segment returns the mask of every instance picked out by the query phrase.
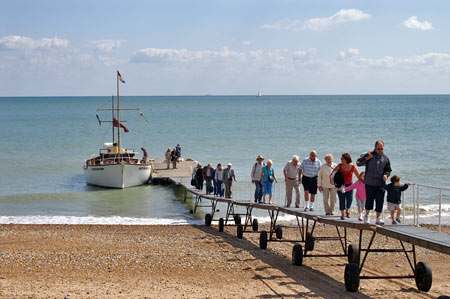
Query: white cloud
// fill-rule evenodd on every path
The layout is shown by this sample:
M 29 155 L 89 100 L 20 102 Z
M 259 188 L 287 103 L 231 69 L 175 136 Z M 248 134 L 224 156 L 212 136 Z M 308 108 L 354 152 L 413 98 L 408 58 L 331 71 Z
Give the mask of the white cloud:
M 338 56 L 338 60 L 343 60 L 355 57 L 359 55 L 360 51 L 359 49 L 355 48 L 349 48 L 348 50 L 344 51 L 340 51 Z
M 96 49 L 107 53 L 117 49 L 126 41 L 124 40 L 95 40 L 91 41 L 91 44 L 95 45 L 95 47 Z
M 241 44 L 245 46 L 250 46 L 251 45 L 251 41 L 245 40 L 247 41 L 242 41 Z
M 313 30 L 322 30 L 326 29 L 331 26 L 337 24 L 352 22 L 358 21 L 370 18 L 370 14 L 369 14 L 357 9 L 342 9 L 330 17 L 320 18 L 313 18 L 305 21 L 305 28 Z
M 417 17 L 418 16 L 411 16 L 411 17 L 404 21 L 403 24 L 406 28 L 413 29 L 423 30 L 424 31 L 433 29 L 432 23 L 427 21 L 420 22 Z
M 358 21 L 370 18 L 371 15 L 360 10 L 356 9 L 341 9 L 330 17 L 316 18 L 312 18 L 305 21 L 294 19 L 285 19 L 277 21 L 272 24 L 268 24 L 262 25 L 263 30 L 264 29 L 282 30 L 297 31 L 307 29 L 316 31 L 328 29 L 330 27 L 334 25 L 339 24 Z
M 16 35 L 9 35 L 11 36 L 6 36 L 0 39 L 0 49 L 20 49 L 24 50 L 39 49 L 64 48 L 68 46 L 69 42 L 68 40 L 57 38 L 58 37 L 49 38 L 33 39 L 28 37 Z
M 295 51 L 292 56 L 293 60 L 297 62 L 302 62 L 309 61 L 315 57 L 317 53 L 317 49 L 313 48 L 311 48 L 305 51 Z
M 193 51 L 185 49 L 180 49 L 148 48 L 140 49 L 133 53 L 131 60 L 133 62 L 141 63 L 162 62 L 179 62 L 183 63 L 194 62 L 205 62 L 213 60 L 217 61 L 220 60 L 224 60 L 232 58 L 236 59 L 243 58 L 243 54 L 239 52 L 229 50 L 226 46 L 221 50 L 205 50 Z
M 294 31 L 298 31 L 302 29 L 303 27 L 303 22 L 299 20 L 291 19 L 284 19 L 275 22 L 272 24 L 265 24 L 260 28 L 266 29 L 279 30 Z

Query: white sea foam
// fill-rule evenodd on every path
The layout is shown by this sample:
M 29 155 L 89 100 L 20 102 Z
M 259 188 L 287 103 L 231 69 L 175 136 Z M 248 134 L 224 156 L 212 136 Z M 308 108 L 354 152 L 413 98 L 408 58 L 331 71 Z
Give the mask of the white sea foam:
M 0 224 L 82 224 L 105 225 L 203 225 L 205 221 L 199 220 L 181 219 L 159 218 L 145 218 L 113 216 L 109 217 L 87 216 L 51 216 L 39 215 L 37 216 L 0 216 Z

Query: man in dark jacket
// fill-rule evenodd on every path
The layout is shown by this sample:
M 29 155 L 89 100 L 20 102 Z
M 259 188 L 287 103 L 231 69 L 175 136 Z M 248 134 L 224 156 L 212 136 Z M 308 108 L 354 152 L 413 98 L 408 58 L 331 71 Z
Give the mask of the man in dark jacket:
M 383 208 L 385 191 L 383 188 L 386 184 L 386 182 L 391 172 L 390 159 L 383 153 L 384 149 L 384 142 L 380 140 L 376 141 L 374 151 L 361 156 L 357 161 L 357 165 L 361 166 L 365 165 L 365 177 L 366 199 L 365 205 L 366 213 L 364 217 L 364 223 L 369 225 L 369 213 L 373 208 L 375 201 L 376 221 L 376 225 L 382 225 L 385 223 L 380 218 Z

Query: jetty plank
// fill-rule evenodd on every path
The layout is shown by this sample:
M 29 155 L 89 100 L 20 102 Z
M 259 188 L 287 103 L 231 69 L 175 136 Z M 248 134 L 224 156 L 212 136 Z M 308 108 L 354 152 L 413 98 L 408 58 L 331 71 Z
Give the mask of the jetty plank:
M 158 158 L 151 160 L 152 168 L 151 179 L 161 179 L 178 178 L 182 178 L 191 177 L 192 172 L 198 161 L 189 158 L 184 160 L 183 162 L 177 162 L 177 168 L 175 169 L 172 168 L 172 163 L 170 163 L 170 167 L 171 168 L 167 169 L 167 164 L 165 158 Z

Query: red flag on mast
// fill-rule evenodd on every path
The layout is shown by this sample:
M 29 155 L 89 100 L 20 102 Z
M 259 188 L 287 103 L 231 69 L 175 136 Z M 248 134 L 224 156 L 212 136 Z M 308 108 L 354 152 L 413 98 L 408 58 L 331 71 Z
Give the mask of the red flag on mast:
M 119 121 L 118 123 L 117 118 L 116 120 L 114 117 L 113 122 L 114 127 L 119 127 Z M 121 123 L 120 122 L 120 127 L 124 129 L 124 132 L 129 132 L 129 129 Z

